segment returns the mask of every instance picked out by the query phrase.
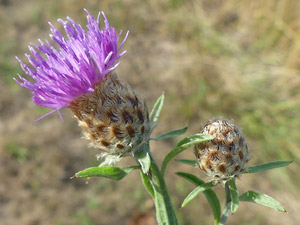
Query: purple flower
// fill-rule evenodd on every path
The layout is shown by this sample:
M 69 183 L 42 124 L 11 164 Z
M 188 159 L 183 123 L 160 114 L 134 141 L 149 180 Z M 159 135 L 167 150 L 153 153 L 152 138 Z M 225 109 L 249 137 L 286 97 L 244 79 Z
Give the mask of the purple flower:
M 33 102 L 38 105 L 54 109 L 42 117 L 51 113 L 64 107 L 68 107 L 73 100 L 80 96 L 89 92 L 94 91 L 94 85 L 105 79 L 107 74 L 113 70 L 118 66 L 119 62 L 115 62 L 127 51 L 119 52 L 127 38 L 128 32 L 126 33 L 125 37 L 118 47 L 118 43 L 122 30 L 117 37 L 115 29 L 110 26 L 103 12 L 102 15 L 104 19 L 105 29 L 99 30 L 99 24 L 100 12 L 96 21 L 86 9 L 88 25 L 88 31 L 84 31 L 81 26 L 75 23 L 71 18 L 67 17 L 66 21 L 59 19 L 58 20 L 64 27 L 66 33 L 65 37 L 50 23 L 52 33 L 50 37 L 59 47 L 58 49 L 54 48 L 49 42 L 45 43 L 39 40 L 40 45 L 32 44 L 29 48 L 31 55 L 25 54 L 31 65 L 30 67 L 17 58 L 24 72 L 33 78 L 33 82 L 27 80 L 18 74 L 20 81 L 14 78 L 17 83 L 26 88 L 31 90 L 33 94 Z

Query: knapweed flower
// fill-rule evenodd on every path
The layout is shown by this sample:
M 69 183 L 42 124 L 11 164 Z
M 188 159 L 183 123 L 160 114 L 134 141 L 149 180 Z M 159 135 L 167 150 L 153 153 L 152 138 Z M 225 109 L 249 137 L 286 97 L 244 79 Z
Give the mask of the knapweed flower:
M 20 81 L 15 79 L 20 85 L 32 91 L 33 95 L 33 101 L 35 104 L 54 109 L 50 113 L 57 111 L 65 107 L 70 108 L 74 113 L 79 122 L 79 124 L 83 129 L 84 136 L 91 141 L 92 145 L 103 151 L 103 155 L 110 155 L 116 158 L 127 155 L 133 151 L 134 147 L 140 144 L 146 139 L 150 129 L 148 111 L 144 102 L 139 99 L 129 86 L 125 83 L 121 82 L 113 71 L 119 64 L 118 59 L 125 54 L 125 51 L 119 52 L 128 36 L 128 32 L 118 47 L 118 44 L 122 31 L 117 35 L 115 29 L 110 26 L 103 12 L 102 13 L 104 20 L 105 28 L 100 30 L 99 26 L 100 12 L 96 20 L 92 16 L 86 9 L 87 15 L 87 32 L 70 18 L 65 21 L 61 19 L 57 19 L 64 27 L 66 35 L 62 35 L 50 22 L 51 30 L 50 38 L 59 46 L 56 48 L 48 42 L 45 43 L 39 40 L 40 44 L 32 44 L 28 47 L 32 55 L 26 55 L 31 65 L 27 65 L 17 58 L 22 66 L 23 71 L 34 80 L 30 82 L 18 74 Z
M 249 160 L 249 152 L 247 144 L 243 135 L 241 131 L 232 121 L 224 119 L 212 119 L 201 129 L 200 133 L 205 134 L 211 135 L 215 137 L 213 140 L 199 144 L 194 147 L 194 152 L 197 159 L 198 164 L 200 168 L 205 174 L 209 176 L 210 180 L 218 182 L 222 181 L 224 182 L 235 177 L 238 177 L 246 168 L 247 164 Z

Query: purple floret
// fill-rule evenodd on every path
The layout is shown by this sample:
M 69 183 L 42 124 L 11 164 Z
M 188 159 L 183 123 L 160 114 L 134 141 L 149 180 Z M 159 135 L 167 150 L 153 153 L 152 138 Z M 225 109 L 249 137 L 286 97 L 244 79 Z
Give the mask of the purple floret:
M 106 75 L 116 68 L 120 62 L 116 62 L 127 51 L 119 52 L 127 38 L 128 32 L 118 47 L 118 43 L 122 30 L 117 37 L 115 29 L 110 26 L 103 12 L 102 13 L 105 25 L 105 29 L 99 30 L 99 24 L 100 12 L 96 21 L 86 9 L 88 25 L 88 31 L 84 31 L 81 26 L 75 23 L 71 18 L 67 17 L 66 21 L 59 19 L 58 20 L 64 27 L 66 34 L 65 38 L 50 22 L 51 30 L 50 38 L 60 47 L 56 49 L 48 42 L 45 43 L 39 40 L 40 44 L 31 44 L 29 48 L 31 55 L 25 54 L 31 65 L 30 67 L 17 58 L 24 72 L 33 78 L 34 82 L 29 81 L 18 74 L 20 81 L 14 78 L 17 83 L 33 92 L 33 102 L 38 105 L 54 109 L 52 112 L 68 106 L 75 99 L 81 95 L 94 90 L 93 86 L 104 79 Z M 41 53 L 46 55 L 42 57 Z

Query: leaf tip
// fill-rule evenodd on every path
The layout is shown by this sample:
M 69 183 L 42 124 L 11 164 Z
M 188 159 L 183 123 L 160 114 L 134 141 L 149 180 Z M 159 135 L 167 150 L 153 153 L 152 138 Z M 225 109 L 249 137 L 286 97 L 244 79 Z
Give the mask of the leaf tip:
M 74 176 L 70 177 L 69 179 L 71 180 L 77 178 L 75 174 Z

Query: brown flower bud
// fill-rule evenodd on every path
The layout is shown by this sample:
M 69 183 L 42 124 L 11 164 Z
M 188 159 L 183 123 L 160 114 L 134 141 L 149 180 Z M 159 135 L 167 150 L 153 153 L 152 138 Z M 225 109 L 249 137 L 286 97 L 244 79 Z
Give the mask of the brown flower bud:
M 212 119 L 201 129 L 200 133 L 207 134 L 211 135 L 215 137 L 213 140 L 194 146 L 194 152 L 196 156 L 198 164 L 201 170 L 211 178 L 209 179 L 218 182 L 222 181 L 226 181 L 234 177 L 238 177 L 245 168 L 249 159 L 249 152 L 247 144 L 243 135 L 241 131 L 232 121 L 224 119 Z
M 84 137 L 90 141 L 92 146 L 101 150 L 100 157 L 109 157 L 109 161 L 112 162 L 121 157 L 132 155 L 142 143 L 148 140 L 151 126 L 147 107 L 144 101 L 140 100 L 128 84 L 120 81 L 115 73 L 109 73 L 105 80 L 104 80 L 94 86 L 94 91 L 83 95 L 74 100 L 71 104 L 70 107 L 78 121 L 81 128 L 82 128 Z

